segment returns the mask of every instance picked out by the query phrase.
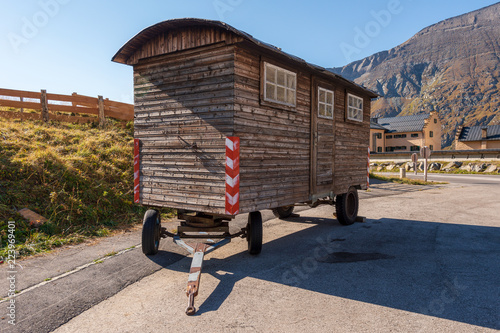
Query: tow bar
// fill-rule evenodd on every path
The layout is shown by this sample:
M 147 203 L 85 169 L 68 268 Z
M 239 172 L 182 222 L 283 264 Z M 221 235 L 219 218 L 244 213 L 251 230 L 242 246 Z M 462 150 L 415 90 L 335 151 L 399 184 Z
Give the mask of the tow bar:
M 175 243 L 185 249 L 193 255 L 193 257 L 189 273 L 186 293 L 188 298 L 188 305 L 185 311 L 187 315 L 193 315 L 197 312 L 194 303 L 195 298 L 198 294 L 200 282 L 202 266 L 204 257 L 204 255 L 211 252 L 217 248 L 223 246 L 231 241 L 231 237 L 227 237 L 220 241 L 212 245 L 201 243 L 189 244 L 185 242 L 177 235 L 173 237 Z

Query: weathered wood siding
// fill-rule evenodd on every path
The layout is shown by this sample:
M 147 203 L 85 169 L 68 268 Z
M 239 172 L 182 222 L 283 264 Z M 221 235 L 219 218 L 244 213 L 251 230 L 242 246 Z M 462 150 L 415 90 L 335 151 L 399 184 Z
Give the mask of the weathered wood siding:
M 367 165 L 369 136 L 370 106 L 370 99 L 363 94 L 353 91 L 349 91 L 355 95 L 363 98 L 363 123 L 359 122 L 347 120 L 346 109 L 347 92 L 343 89 L 337 89 L 335 92 L 336 103 L 335 112 L 335 143 L 334 166 L 334 185 L 333 190 L 335 194 L 345 193 L 351 185 L 362 189 L 366 189 L 367 179 Z
M 134 68 L 135 102 L 135 138 L 141 139 L 141 204 L 168 207 L 223 214 L 225 210 L 225 137 L 233 135 L 234 76 L 234 47 L 217 44 L 141 60 Z
M 175 29 L 161 33 L 144 44 L 138 49 L 134 53 L 127 61 L 127 64 L 132 65 L 137 64 L 139 60 L 147 58 L 203 46 L 224 42 L 227 44 L 232 44 L 243 39 L 230 32 L 219 28 L 211 27 L 200 27 L 192 26 L 187 28 Z
M 235 57 L 235 98 L 234 135 L 240 137 L 240 211 L 247 212 L 287 205 L 308 200 L 309 196 L 310 152 L 310 74 L 295 70 L 297 74 L 297 107 L 293 110 L 288 110 L 262 105 L 260 99 L 261 63 L 259 53 L 253 52 L 243 47 L 237 47 Z M 280 65 L 280 61 L 274 61 L 275 65 Z
M 288 205 L 310 200 L 312 195 L 333 192 L 337 194 L 345 193 L 350 186 L 366 188 L 366 164 L 369 133 L 369 118 L 370 98 L 364 97 L 364 123 L 346 120 L 346 87 L 342 80 L 331 79 L 322 74 L 319 80 L 327 83 L 327 88 L 334 90 L 334 120 L 310 117 L 317 112 L 315 90 L 318 86 L 312 82 L 315 72 L 309 68 L 259 50 L 246 43 L 239 43 L 242 38 L 223 30 L 193 27 L 164 33 L 147 42 L 126 61 L 134 65 L 135 105 L 135 137 L 141 140 L 141 204 L 168 207 L 221 214 L 225 214 L 225 138 L 232 135 L 240 138 L 240 213 Z M 296 72 L 297 76 L 297 94 L 296 107 L 290 108 L 261 101 L 261 70 L 262 60 Z M 319 139 L 316 146 L 311 145 L 316 131 Z M 350 91 L 363 98 L 365 93 Z

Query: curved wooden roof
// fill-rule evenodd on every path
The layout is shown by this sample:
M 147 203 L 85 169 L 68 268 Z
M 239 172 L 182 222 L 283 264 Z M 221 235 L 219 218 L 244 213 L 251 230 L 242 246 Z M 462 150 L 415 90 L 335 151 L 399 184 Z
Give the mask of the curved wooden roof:
M 338 75 L 322 67 L 307 62 L 300 58 L 282 51 L 281 49 L 277 47 L 259 40 L 247 33 L 237 29 L 223 22 L 204 19 L 192 18 L 184 18 L 182 19 L 174 19 L 161 22 L 151 26 L 143 30 L 136 35 L 123 45 L 113 57 L 112 61 L 125 64 L 133 64 L 131 61 L 137 51 L 150 41 L 169 31 L 193 28 L 216 28 L 225 32 L 229 32 L 233 35 L 249 42 L 259 48 L 264 49 L 273 53 L 284 57 L 296 64 L 304 66 L 316 73 L 341 80 L 349 86 L 362 90 L 371 98 L 379 97 L 376 93 Z

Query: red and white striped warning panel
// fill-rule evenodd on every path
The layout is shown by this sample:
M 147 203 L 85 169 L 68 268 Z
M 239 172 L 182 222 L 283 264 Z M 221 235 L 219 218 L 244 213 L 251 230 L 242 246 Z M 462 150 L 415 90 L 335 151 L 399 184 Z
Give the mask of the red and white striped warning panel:
M 225 179 L 226 195 L 226 199 L 225 206 L 226 214 L 231 215 L 235 215 L 239 213 L 239 191 L 240 177 L 239 173 L 240 157 L 240 141 L 239 137 L 226 137 L 226 168 L 225 166 L 226 173 Z
M 139 155 L 140 149 L 140 140 L 138 139 L 134 139 L 134 203 L 140 203 L 140 153 Z

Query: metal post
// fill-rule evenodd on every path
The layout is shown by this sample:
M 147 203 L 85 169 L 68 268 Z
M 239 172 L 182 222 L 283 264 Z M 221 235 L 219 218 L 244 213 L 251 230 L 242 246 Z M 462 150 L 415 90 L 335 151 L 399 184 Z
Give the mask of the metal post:
M 425 158 L 424 163 L 424 181 L 427 182 L 427 169 L 428 163 L 427 165 L 428 161 L 427 158 Z

